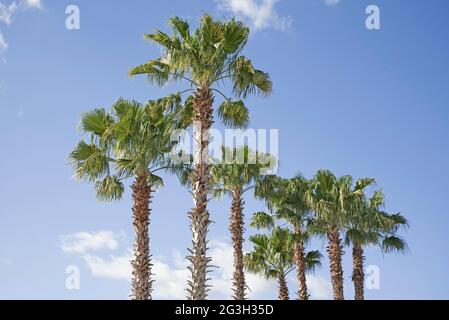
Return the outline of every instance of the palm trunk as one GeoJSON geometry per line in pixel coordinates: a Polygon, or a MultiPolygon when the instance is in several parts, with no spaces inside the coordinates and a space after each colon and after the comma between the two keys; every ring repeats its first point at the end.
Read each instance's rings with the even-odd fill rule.
{"type": "Polygon", "coordinates": [[[230,229],[232,237],[234,262],[233,282],[234,300],[245,300],[246,296],[245,292],[246,286],[244,270],[243,253],[243,247],[244,219],[243,210],[244,202],[242,198],[242,190],[238,189],[233,193],[230,229]]]}
{"type": "Polygon", "coordinates": [[[354,244],[353,249],[353,272],[352,279],[354,283],[355,295],[355,300],[364,300],[364,260],[365,260],[362,246],[358,244],[354,244]]]}
{"type": "Polygon", "coordinates": [[[132,295],[135,300],[147,300],[151,299],[152,288],[151,271],[151,266],[152,268],[149,246],[149,223],[151,195],[152,190],[147,180],[147,175],[139,175],[136,179],[132,186],[133,208],[133,223],[135,231],[134,259],[131,263],[133,269],[132,290],[132,295]]]}
{"type": "Polygon", "coordinates": [[[209,224],[211,223],[207,209],[208,195],[209,191],[210,179],[208,159],[209,131],[212,125],[212,112],[213,96],[209,87],[199,87],[196,92],[194,103],[194,137],[196,145],[195,160],[194,168],[191,177],[191,184],[193,193],[194,207],[189,213],[192,235],[192,247],[189,251],[188,261],[192,264],[188,267],[191,273],[191,278],[188,282],[188,300],[203,300],[207,299],[208,288],[207,283],[207,276],[210,259],[207,255],[207,236],[209,224]]]}
{"type": "Polygon", "coordinates": [[[344,300],[343,280],[342,257],[342,248],[340,236],[338,229],[335,227],[328,233],[328,237],[329,243],[327,249],[329,257],[330,263],[331,280],[333,289],[333,295],[335,300],[344,300]]]}
{"type": "Polygon", "coordinates": [[[284,301],[289,300],[289,292],[285,276],[284,272],[279,275],[278,281],[279,285],[279,300],[283,300],[284,301]]]}
{"type": "MultiPolygon", "coordinates": [[[[298,240],[295,244],[294,251],[294,256],[297,274],[298,294],[299,300],[307,300],[309,299],[306,281],[305,262],[305,255],[304,246],[302,240],[298,240]]],[[[296,235],[301,235],[301,231],[299,226],[295,225],[294,229],[296,235]]]]}

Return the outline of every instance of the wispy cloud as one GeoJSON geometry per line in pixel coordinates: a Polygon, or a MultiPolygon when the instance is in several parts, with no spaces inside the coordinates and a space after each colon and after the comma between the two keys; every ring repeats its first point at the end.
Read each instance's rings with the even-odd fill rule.
{"type": "Polygon", "coordinates": [[[0,30],[0,52],[6,50],[8,47],[8,45],[5,40],[0,30]]]}
{"type": "Polygon", "coordinates": [[[118,280],[127,280],[131,279],[131,266],[130,262],[132,258],[132,253],[129,249],[125,254],[119,255],[118,256],[112,255],[106,258],[101,257],[97,255],[85,254],[81,256],[88,266],[93,276],[118,280]]]}
{"type": "Polygon", "coordinates": [[[60,236],[60,240],[61,248],[65,253],[74,254],[85,254],[89,252],[101,250],[105,249],[108,250],[114,250],[118,249],[120,240],[123,238],[123,234],[117,234],[110,231],[88,232],[83,232],[74,233],[70,235],[60,236]]]}
{"type": "Polygon", "coordinates": [[[43,9],[43,5],[41,0],[24,0],[23,3],[23,5],[27,8],[32,8],[43,9]]]}
{"type": "Polygon", "coordinates": [[[340,3],[341,0],[325,0],[325,4],[329,6],[335,6],[340,3]]]}
{"type": "Polygon", "coordinates": [[[307,286],[310,293],[312,299],[323,300],[327,300],[332,298],[332,288],[331,284],[328,280],[321,276],[308,275],[307,278],[307,286]]]}
{"type": "Polygon", "coordinates": [[[10,25],[12,22],[12,17],[15,12],[18,8],[18,3],[15,1],[8,5],[6,5],[1,2],[0,3],[0,22],[2,22],[8,25],[10,25]]]}
{"type": "MultiPolygon", "coordinates": [[[[43,4],[41,0],[14,0],[8,4],[4,4],[3,0],[0,0],[0,23],[10,26],[13,22],[13,18],[16,13],[20,10],[38,9],[41,10],[44,8],[43,4]]],[[[0,30],[0,54],[8,49],[8,44],[4,37],[1,28],[0,30]]],[[[4,62],[7,61],[3,58],[0,59],[4,62]]]]}
{"type": "Polygon", "coordinates": [[[219,9],[226,12],[229,12],[238,17],[248,21],[253,30],[260,30],[270,28],[274,28],[283,31],[290,30],[293,20],[290,16],[282,16],[276,11],[275,6],[280,0],[214,0],[217,4],[219,9]]]}
{"type": "MultiPolygon", "coordinates": [[[[123,233],[116,234],[111,231],[102,231],[100,232],[81,232],[61,237],[61,247],[63,251],[75,254],[85,262],[93,276],[97,277],[130,281],[132,274],[131,262],[133,253],[131,248],[127,248],[122,254],[114,255],[109,252],[102,254],[92,252],[101,249],[110,249],[110,251],[117,251],[118,247],[126,247],[123,233]],[[69,246],[64,239],[69,239],[69,246]]],[[[161,256],[153,257],[153,265],[152,272],[156,281],[154,283],[154,299],[186,299],[186,282],[190,274],[187,268],[188,262],[179,251],[174,250],[169,258],[161,256]]],[[[216,266],[210,276],[213,289],[210,293],[210,299],[230,299],[232,295],[231,287],[233,268],[233,255],[232,248],[228,243],[221,241],[211,241],[209,253],[212,259],[212,264],[216,266]]],[[[246,276],[247,284],[250,289],[248,295],[250,299],[275,299],[277,295],[276,282],[265,280],[262,276],[248,273],[246,276]]],[[[308,283],[311,297],[317,299],[329,299],[331,295],[331,285],[325,278],[308,275],[308,283]]],[[[296,286],[293,277],[289,280],[291,285],[296,286]]]]}

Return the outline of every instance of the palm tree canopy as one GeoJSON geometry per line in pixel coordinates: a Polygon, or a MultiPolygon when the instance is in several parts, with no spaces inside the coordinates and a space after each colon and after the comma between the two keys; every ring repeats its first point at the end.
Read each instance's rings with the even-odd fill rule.
{"type": "MultiPolygon", "coordinates": [[[[245,255],[245,264],[248,271],[255,273],[261,273],[268,279],[277,278],[280,274],[287,275],[294,269],[293,248],[295,242],[294,235],[287,229],[276,227],[272,230],[271,235],[257,235],[250,237],[250,241],[254,244],[254,248],[252,252],[245,255]]],[[[312,251],[306,254],[306,267],[307,271],[312,271],[321,264],[321,254],[317,251],[312,251]]]]}
{"type": "Polygon", "coordinates": [[[307,201],[316,213],[316,219],[315,226],[318,231],[326,232],[330,229],[334,227],[342,228],[348,224],[350,209],[354,202],[363,197],[365,188],[375,183],[375,180],[371,178],[360,179],[354,182],[352,176],[344,176],[337,178],[332,172],[325,170],[320,170],[311,182],[311,187],[306,193],[307,201]]]}
{"type": "Polygon", "coordinates": [[[307,192],[310,188],[310,182],[301,175],[297,175],[291,179],[285,179],[273,176],[268,176],[259,180],[256,186],[256,197],[265,200],[267,206],[274,214],[276,219],[283,219],[293,225],[303,227],[310,217],[311,208],[306,196],[307,192]]]}
{"type": "Polygon", "coordinates": [[[242,193],[248,190],[255,181],[261,177],[261,171],[264,169],[270,169],[275,162],[274,159],[271,155],[252,151],[247,145],[239,148],[230,148],[223,146],[221,150],[221,159],[214,159],[211,168],[211,173],[213,184],[214,195],[219,197],[226,193],[232,193],[238,191],[242,193]]]}
{"type": "Polygon", "coordinates": [[[382,210],[385,205],[384,194],[380,191],[375,191],[369,199],[365,196],[362,197],[352,205],[348,226],[346,231],[345,242],[348,245],[352,243],[362,246],[373,245],[379,245],[384,252],[396,251],[401,252],[406,249],[406,242],[401,238],[397,236],[398,230],[402,227],[407,227],[409,222],[400,214],[390,214],[382,210]]]}
{"type": "Polygon", "coordinates": [[[147,175],[150,184],[156,187],[162,185],[162,179],[154,173],[160,170],[167,169],[176,170],[168,155],[177,143],[172,134],[175,130],[189,125],[191,105],[189,100],[182,104],[178,96],[174,95],[154,101],[150,101],[144,105],[137,102],[120,99],[113,105],[111,112],[108,112],[104,109],[95,109],[84,114],[81,121],[81,129],[87,135],[87,139],[80,141],[70,156],[75,172],[75,178],[84,179],[94,183],[97,193],[97,197],[101,200],[107,200],[120,199],[124,191],[123,180],[137,175],[147,175]]]}
{"type": "Polygon", "coordinates": [[[228,125],[235,127],[243,127],[248,125],[249,117],[249,112],[242,100],[250,94],[269,94],[272,90],[272,83],[268,74],[255,68],[250,60],[241,54],[247,42],[249,35],[249,28],[242,22],[232,19],[223,21],[213,19],[209,14],[204,14],[200,20],[199,26],[192,32],[189,23],[185,20],[178,17],[174,17],[168,20],[172,30],[170,35],[159,30],[149,34],[145,34],[144,38],[153,42],[162,49],[160,56],[132,69],[129,73],[132,76],[145,74],[151,82],[161,85],[174,81],[185,80],[193,87],[205,87],[213,89],[225,97],[225,100],[218,109],[218,115],[228,125]],[[231,96],[224,95],[218,88],[226,82],[230,82],[233,90],[231,96]]]}

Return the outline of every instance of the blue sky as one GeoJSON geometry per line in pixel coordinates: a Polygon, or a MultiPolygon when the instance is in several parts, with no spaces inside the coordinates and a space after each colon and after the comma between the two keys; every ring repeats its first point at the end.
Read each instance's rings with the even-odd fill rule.
{"type": "MultiPolygon", "coordinates": [[[[0,135],[2,183],[0,189],[0,298],[51,299],[126,299],[130,293],[128,257],[133,238],[129,192],[120,203],[103,204],[96,201],[90,185],[74,181],[67,156],[80,137],[77,126],[81,113],[95,107],[109,107],[119,96],[144,101],[177,90],[180,86],[153,88],[142,78],[129,79],[126,71],[158,53],[158,49],[142,40],[142,33],[165,27],[168,16],[178,15],[195,22],[204,11],[223,18],[237,13],[251,25],[253,32],[245,53],[260,68],[271,73],[275,90],[269,98],[250,98],[252,128],[279,129],[280,175],[287,177],[300,171],[309,178],[319,169],[330,169],[338,175],[350,174],[356,177],[375,177],[387,196],[387,210],[404,213],[412,227],[404,234],[410,246],[410,254],[383,256],[374,248],[367,251],[367,264],[379,266],[380,290],[367,290],[368,299],[448,299],[449,295],[448,263],[449,217],[446,203],[449,155],[449,84],[448,3],[444,0],[412,0],[329,1],[321,0],[240,1],[240,8],[231,1],[195,0],[150,1],[64,0],[0,0],[0,135]],[[379,5],[382,30],[367,30],[365,8],[371,4],[379,5]],[[65,8],[77,4],[81,13],[81,30],[67,30],[65,8]],[[70,264],[80,267],[80,290],[67,290],[65,270],[70,264]]],[[[156,194],[151,229],[151,244],[158,275],[155,296],[159,298],[182,298],[186,272],[183,258],[190,243],[187,214],[193,202],[172,176],[167,178],[165,189],[156,194]]],[[[229,199],[211,203],[210,211],[215,222],[211,227],[212,255],[220,268],[213,273],[215,289],[212,297],[229,297],[229,235],[227,231],[229,199]]],[[[328,266],[326,259],[310,282],[313,298],[330,298],[328,266]]],[[[277,298],[273,285],[251,275],[252,298],[277,298]]],[[[350,254],[344,260],[347,298],[352,297],[350,254]]],[[[247,217],[264,206],[248,197],[246,207],[247,217]]],[[[325,250],[320,242],[314,242],[312,247],[325,250]]],[[[296,290],[291,282],[291,294],[296,290]]]]}

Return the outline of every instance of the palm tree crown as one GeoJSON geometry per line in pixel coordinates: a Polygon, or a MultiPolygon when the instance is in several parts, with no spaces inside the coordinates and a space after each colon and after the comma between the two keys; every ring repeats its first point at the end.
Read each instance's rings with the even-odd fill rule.
{"type": "Polygon", "coordinates": [[[407,220],[400,214],[389,214],[382,210],[385,203],[384,196],[381,191],[376,191],[369,200],[364,196],[360,198],[352,204],[348,224],[345,229],[345,241],[346,245],[352,245],[353,267],[352,281],[354,282],[355,300],[364,300],[364,281],[365,277],[364,262],[365,259],[364,252],[365,247],[372,245],[380,246],[383,252],[390,252],[392,251],[403,252],[406,247],[405,241],[397,235],[398,228],[407,226],[407,220]]]}
{"type": "MultiPolygon", "coordinates": [[[[272,229],[271,235],[257,235],[250,237],[250,241],[254,243],[254,250],[245,256],[246,267],[250,272],[263,274],[266,279],[277,279],[279,284],[279,300],[289,300],[286,276],[294,270],[294,261],[292,253],[295,242],[295,237],[288,229],[277,227],[272,229]]],[[[306,254],[305,265],[307,272],[313,271],[317,266],[321,265],[321,254],[317,251],[311,251],[306,254]]]]}
{"type": "Polygon", "coordinates": [[[171,163],[169,154],[177,143],[173,138],[173,131],[178,128],[185,127],[189,124],[189,111],[191,107],[188,103],[182,104],[178,97],[173,95],[156,101],[150,101],[144,105],[137,102],[120,99],[114,104],[110,113],[103,109],[96,109],[84,114],[81,121],[81,128],[87,135],[87,141],[83,140],[79,142],[77,146],[70,155],[75,171],[75,177],[95,183],[98,199],[103,200],[121,199],[124,189],[122,180],[144,174],[148,175],[148,182],[155,186],[161,185],[162,181],[156,173],[164,169],[177,169],[171,163]]]}
{"type": "Polygon", "coordinates": [[[180,127],[188,125],[189,116],[186,112],[190,107],[181,105],[181,101],[172,96],[156,101],[150,101],[145,106],[134,101],[118,100],[114,105],[110,114],[103,109],[96,109],[83,115],[81,122],[82,129],[88,136],[89,143],[81,140],[70,156],[73,162],[76,177],[90,181],[95,184],[97,197],[102,200],[120,199],[124,191],[123,181],[128,178],[134,177],[134,182],[132,186],[133,196],[133,223],[136,233],[135,250],[135,259],[131,262],[133,269],[133,298],[139,300],[151,299],[152,286],[151,273],[151,260],[148,236],[151,195],[154,190],[162,185],[162,179],[155,174],[160,170],[175,171],[180,170],[180,165],[173,165],[167,155],[177,142],[172,136],[173,130],[180,127]]]}
{"type": "Polygon", "coordinates": [[[342,259],[343,251],[343,246],[340,234],[344,227],[347,226],[350,216],[350,209],[353,204],[364,195],[364,189],[376,181],[370,178],[360,179],[354,182],[351,176],[345,176],[338,178],[331,172],[320,170],[316,175],[312,181],[311,188],[307,193],[307,199],[311,206],[315,212],[315,219],[314,223],[315,231],[324,235],[328,240],[328,245],[327,249],[330,262],[330,268],[334,299],[339,300],[344,300],[342,259]]]}
{"type": "Polygon", "coordinates": [[[215,20],[210,16],[206,14],[201,18],[199,27],[192,33],[189,24],[186,20],[176,17],[168,19],[173,33],[169,35],[159,30],[144,36],[148,40],[154,42],[163,49],[161,56],[144,64],[131,69],[130,76],[145,74],[151,82],[161,85],[174,81],[185,80],[194,88],[209,88],[225,96],[225,100],[218,109],[218,114],[226,124],[239,127],[247,125],[249,120],[248,112],[242,100],[250,94],[260,93],[269,94],[272,89],[272,84],[268,74],[255,68],[250,60],[244,56],[242,52],[247,42],[249,35],[249,28],[243,23],[234,19],[226,21],[215,20]],[[239,99],[235,101],[221,92],[219,87],[226,82],[230,82],[232,87],[232,97],[239,99]]]}

